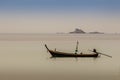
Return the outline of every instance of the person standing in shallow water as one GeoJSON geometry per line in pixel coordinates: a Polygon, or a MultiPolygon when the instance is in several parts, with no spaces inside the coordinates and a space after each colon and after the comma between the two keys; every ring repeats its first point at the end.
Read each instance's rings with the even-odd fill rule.
{"type": "Polygon", "coordinates": [[[96,49],[92,49],[94,50],[92,51],[96,53],[96,49]]]}
{"type": "Polygon", "coordinates": [[[75,50],[75,54],[77,54],[78,50],[75,50]]]}
{"type": "Polygon", "coordinates": [[[78,51],[78,47],[79,43],[77,40],[76,51],[75,49],[75,53],[76,55],[78,51]]]}

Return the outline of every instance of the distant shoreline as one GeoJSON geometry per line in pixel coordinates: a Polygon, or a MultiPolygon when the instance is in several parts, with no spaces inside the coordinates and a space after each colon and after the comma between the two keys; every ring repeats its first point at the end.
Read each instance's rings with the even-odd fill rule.
{"type": "MultiPolygon", "coordinates": [[[[77,33],[70,33],[72,34],[68,33],[0,33],[0,35],[35,35],[48,34],[68,34],[72,35],[70,34],[82,35],[86,35],[91,34],[89,35],[94,35],[94,33],[87,33],[83,34],[77,33]]],[[[97,34],[100,35],[113,34],[120,35],[120,33],[106,33],[102,34],[97,34]]]]}

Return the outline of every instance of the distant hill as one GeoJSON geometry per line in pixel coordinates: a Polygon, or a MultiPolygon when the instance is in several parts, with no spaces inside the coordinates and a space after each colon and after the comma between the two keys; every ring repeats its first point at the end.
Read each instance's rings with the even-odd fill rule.
{"type": "Polygon", "coordinates": [[[76,28],[73,32],[68,32],[71,34],[105,34],[102,32],[95,31],[93,32],[86,32],[81,29],[76,28]]]}
{"type": "Polygon", "coordinates": [[[103,34],[105,33],[99,32],[89,32],[89,34],[103,34]]]}
{"type": "Polygon", "coordinates": [[[71,34],[75,34],[73,33],[77,34],[75,33],[80,34],[85,34],[86,32],[81,29],[76,28],[73,32],[68,32],[71,34]]]}

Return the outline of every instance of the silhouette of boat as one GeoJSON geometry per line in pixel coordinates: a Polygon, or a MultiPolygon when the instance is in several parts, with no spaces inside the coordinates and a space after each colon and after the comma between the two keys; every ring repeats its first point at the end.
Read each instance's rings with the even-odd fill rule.
{"type": "Polygon", "coordinates": [[[97,50],[93,51],[95,50],[91,51],[95,53],[89,54],[82,54],[84,53],[77,54],[77,52],[76,54],[78,48],[77,46],[75,51],[76,51],[75,53],[71,53],[61,52],[55,50],[55,51],[49,49],[45,43],[45,46],[48,51],[52,56],[53,57],[98,57],[98,53],[95,51],[97,50]]]}

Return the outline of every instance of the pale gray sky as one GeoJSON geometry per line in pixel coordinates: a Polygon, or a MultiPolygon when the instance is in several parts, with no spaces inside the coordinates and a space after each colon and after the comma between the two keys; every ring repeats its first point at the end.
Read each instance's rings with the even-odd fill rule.
{"type": "Polygon", "coordinates": [[[40,0],[29,0],[31,1],[25,0],[20,0],[22,1],[14,0],[6,0],[4,1],[0,1],[0,33],[48,33],[65,32],[69,32],[75,29],[76,28],[80,28],[86,31],[86,32],[97,31],[112,33],[119,33],[120,31],[120,13],[119,9],[120,7],[119,5],[120,1],[116,0],[105,0],[107,1],[101,0],[103,1],[97,0],[91,0],[91,2],[88,0],[64,0],[66,1],[60,0],[62,1],[56,0],[50,0],[52,1],[44,0],[46,1],[40,0]]]}

